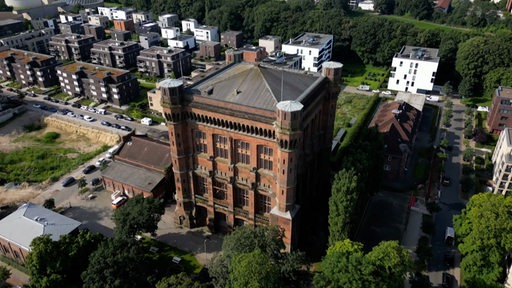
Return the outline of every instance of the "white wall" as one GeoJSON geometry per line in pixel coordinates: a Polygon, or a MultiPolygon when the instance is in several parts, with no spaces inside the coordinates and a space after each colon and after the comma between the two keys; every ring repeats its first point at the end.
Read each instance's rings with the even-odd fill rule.
{"type": "Polygon", "coordinates": [[[169,47],[174,48],[185,48],[186,44],[188,43],[190,49],[195,48],[195,38],[193,37],[191,37],[184,40],[170,39],[168,42],[169,47]]]}
{"type": "Polygon", "coordinates": [[[185,32],[188,30],[189,30],[194,33],[196,26],[198,26],[198,22],[194,19],[188,19],[186,20],[182,20],[182,31],[185,32]]]}
{"type": "Polygon", "coordinates": [[[195,36],[197,40],[202,41],[214,41],[219,42],[219,36],[218,29],[214,27],[202,28],[200,28],[196,27],[194,33],[195,36]]]}
{"type": "Polygon", "coordinates": [[[162,28],[161,31],[162,38],[169,39],[175,38],[176,37],[180,35],[180,29],[177,27],[172,27],[168,28],[162,28]]]}
{"type": "Polygon", "coordinates": [[[392,69],[396,70],[391,72],[388,84],[388,89],[399,91],[417,93],[417,89],[432,90],[435,82],[435,76],[438,66],[438,62],[424,61],[416,59],[398,58],[393,58],[392,69]]]}
{"type": "MultiPolygon", "coordinates": [[[[323,59],[319,59],[319,53],[322,47],[311,47],[300,45],[296,45],[282,44],[282,51],[288,54],[296,54],[302,56],[302,69],[307,71],[318,72],[321,70],[321,67],[314,67],[314,63],[319,61],[324,60],[323,62],[330,60],[332,53],[332,49],[333,41],[331,41],[331,50],[323,54],[323,59]]],[[[326,42],[329,40],[327,38],[326,42]]]]}

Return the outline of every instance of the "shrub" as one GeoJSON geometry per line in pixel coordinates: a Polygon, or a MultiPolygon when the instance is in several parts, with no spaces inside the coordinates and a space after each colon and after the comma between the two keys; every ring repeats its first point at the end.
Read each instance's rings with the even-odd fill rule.
{"type": "Polygon", "coordinates": [[[42,123],[32,123],[30,124],[24,125],[23,127],[26,132],[31,132],[40,130],[44,127],[40,124],[42,123]]]}
{"type": "Polygon", "coordinates": [[[474,169],[469,165],[468,164],[464,164],[463,166],[462,173],[464,175],[470,175],[474,173],[474,169]]]}
{"type": "Polygon", "coordinates": [[[42,142],[47,143],[54,143],[60,136],[60,134],[56,132],[48,132],[43,135],[42,142]]]}
{"type": "Polygon", "coordinates": [[[55,207],[55,202],[54,198],[49,198],[44,201],[43,206],[44,207],[48,209],[54,209],[55,207]]]}

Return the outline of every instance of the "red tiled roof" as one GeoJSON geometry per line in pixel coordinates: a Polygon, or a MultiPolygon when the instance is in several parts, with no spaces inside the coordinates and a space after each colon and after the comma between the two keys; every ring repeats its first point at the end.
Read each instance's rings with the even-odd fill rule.
{"type": "Polygon", "coordinates": [[[395,132],[400,138],[400,142],[410,142],[414,136],[414,129],[419,118],[421,112],[412,106],[405,102],[402,103],[393,101],[394,102],[388,102],[381,105],[370,123],[369,127],[373,127],[377,125],[379,132],[388,134],[391,132],[395,132]]]}

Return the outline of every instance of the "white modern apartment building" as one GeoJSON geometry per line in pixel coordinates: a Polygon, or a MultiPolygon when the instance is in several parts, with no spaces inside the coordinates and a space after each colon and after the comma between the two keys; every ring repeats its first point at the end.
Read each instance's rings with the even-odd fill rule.
{"type": "Polygon", "coordinates": [[[98,14],[94,14],[92,15],[88,15],[88,23],[94,25],[98,26],[107,27],[109,24],[109,18],[106,16],[105,16],[98,14]]]}
{"type": "Polygon", "coordinates": [[[317,72],[321,71],[323,63],[330,60],[332,55],[333,39],[333,35],[313,33],[303,33],[297,37],[288,41],[282,45],[282,52],[289,54],[294,54],[302,56],[302,69],[308,71],[317,72]]]}
{"type": "Polygon", "coordinates": [[[269,35],[263,36],[265,37],[260,38],[258,42],[258,46],[264,47],[266,50],[266,52],[270,54],[275,51],[280,51],[281,49],[281,37],[277,36],[269,35]]]}
{"type": "Polygon", "coordinates": [[[196,27],[200,26],[199,25],[197,21],[198,20],[192,19],[186,19],[181,21],[182,23],[182,31],[184,32],[188,31],[195,32],[196,27]]]}
{"type": "Polygon", "coordinates": [[[175,27],[179,22],[179,16],[176,14],[167,14],[163,15],[160,15],[158,18],[158,24],[162,29],[165,28],[175,27]]]}
{"type": "Polygon", "coordinates": [[[132,20],[132,15],[135,11],[135,9],[131,8],[122,8],[112,11],[112,20],[132,20]]]}
{"type": "Polygon", "coordinates": [[[497,194],[511,195],[512,189],[512,128],[507,127],[501,132],[496,146],[492,157],[493,169],[493,192],[497,194]]]}
{"type": "Polygon", "coordinates": [[[211,41],[218,42],[220,41],[219,36],[218,27],[212,26],[200,25],[202,26],[196,26],[194,31],[194,35],[198,41],[211,41]]]}
{"type": "Polygon", "coordinates": [[[176,37],[180,35],[180,28],[176,27],[170,27],[166,28],[162,28],[161,31],[162,38],[169,39],[175,38],[176,37]]]}
{"type": "Polygon", "coordinates": [[[132,16],[134,23],[137,23],[151,21],[152,19],[152,18],[149,12],[134,12],[133,11],[132,16]]]}
{"type": "Polygon", "coordinates": [[[409,46],[403,46],[399,52],[394,55],[388,85],[388,89],[399,91],[426,94],[433,90],[436,74],[439,64],[438,49],[409,46]]]}
{"type": "Polygon", "coordinates": [[[192,49],[196,47],[196,45],[195,36],[183,34],[168,40],[168,46],[174,49],[176,48],[187,49],[192,49]]]}
{"type": "Polygon", "coordinates": [[[113,12],[117,10],[119,8],[115,7],[98,7],[98,14],[104,16],[108,17],[109,20],[113,20],[113,12]]]}

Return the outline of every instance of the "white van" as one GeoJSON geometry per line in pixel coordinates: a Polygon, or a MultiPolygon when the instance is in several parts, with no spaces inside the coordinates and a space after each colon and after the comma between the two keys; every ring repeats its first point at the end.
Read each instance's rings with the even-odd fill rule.
{"type": "Polygon", "coordinates": [[[141,119],[141,124],[147,125],[149,125],[147,126],[152,125],[152,119],[148,117],[145,117],[141,119]]]}
{"type": "Polygon", "coordinates": [[[455,232],[453,227],[446,227],[445,236],[445,244],[448,246],[453,246],[455,241],[455,232]]]}
{"type": "Polygon", "coordinates": [[[98,114],[106,115],[104,114],[106,114],[106,110],[104,109],[96,109],[95,113],[96,112],[98,114]]]}

